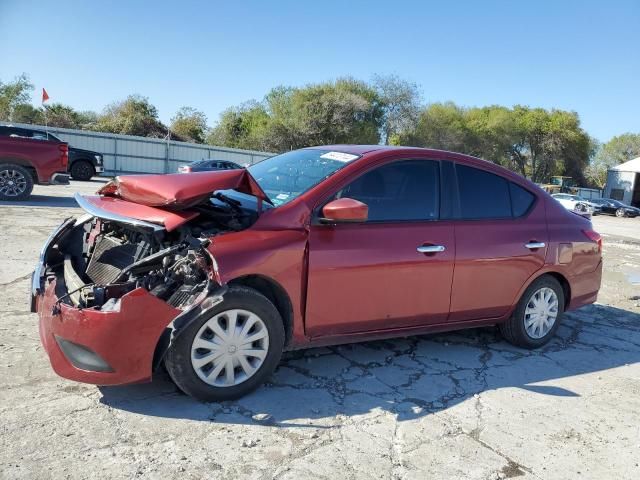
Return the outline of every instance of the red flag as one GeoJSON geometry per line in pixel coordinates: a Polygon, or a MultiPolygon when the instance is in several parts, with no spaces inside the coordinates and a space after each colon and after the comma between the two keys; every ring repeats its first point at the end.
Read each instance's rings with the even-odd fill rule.
{"type": "Polygon", "coordinates": [[[43,103],[48,100],[49,100],[49,96],[44,88],[42,90],[42,103],[43,103]]]}

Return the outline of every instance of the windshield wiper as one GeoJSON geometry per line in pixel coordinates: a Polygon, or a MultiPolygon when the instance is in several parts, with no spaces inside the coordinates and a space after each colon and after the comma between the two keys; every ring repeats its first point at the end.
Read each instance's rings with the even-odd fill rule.
{"type": "Polygon", "coordinates": [[[231,198],[219,192],[216,192],[212,197],[228,205],[234,209],[234,210],[242,212],[242,208],[241,207],[242,203],[239,201],[231,198]]]}

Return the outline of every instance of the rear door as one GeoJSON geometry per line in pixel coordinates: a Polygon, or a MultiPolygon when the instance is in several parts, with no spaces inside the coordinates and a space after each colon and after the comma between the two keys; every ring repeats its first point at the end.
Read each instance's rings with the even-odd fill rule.
{"type": "Polygon", "coordinates": [[[439,221],[439,162],[428,160],[400,160],[370,170],[336,193],[332,198],[353,198],[369,205],[369,219],[366,223],[327,225],[315,223],[310,226],[306,322],[306,331],[312,337],[416,326],[446,321],[449,311],[450,294],[455,248],[452,223],[439,221]],[[442,247],[440,252],[423,253],[424,247],[442,247]]]}
{"type": "Polygon", "coordinates": [[[452,290],[450,322],[498,317],[506,314],[514,303],[517,293],[529,278],[544,265],[548,238],[544,202],[533,193],[499,175],[466,165],[456,164],[456,173],[459,196],[459,217],[455,222],[456,259],[452,290]]]}

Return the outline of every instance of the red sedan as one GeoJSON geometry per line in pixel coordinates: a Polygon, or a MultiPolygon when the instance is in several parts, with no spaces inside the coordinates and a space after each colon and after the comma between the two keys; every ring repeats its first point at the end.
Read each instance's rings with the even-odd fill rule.
{"type": "Polygon", "coordinates": [[[180,390],[206,401],[236,398],[258,387],[273,372],[285,350],[498,324],[506,340],[525,349],[542,346],[552,338],[565,311],[595,302],[602,278],[601,240],[589,220],[567,210],[531,182],[492,163],[455,153],[417,148],[338,145],[303,149],[276,156],[245,169],[182,174],[117,177],[93,196],[75,198],[88,215],[65,221],[46,242],[33,277],[32,310],[39,313],[41,338],[55,371],[68,379],[104,385],[149,381],[155,369],[163,363],[180,390]]]}

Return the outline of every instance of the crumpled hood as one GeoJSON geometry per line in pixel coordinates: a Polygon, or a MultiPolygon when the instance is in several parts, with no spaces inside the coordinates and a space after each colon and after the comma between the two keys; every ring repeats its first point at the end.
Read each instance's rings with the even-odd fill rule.
{"type": "Polygon", "coordinates": [[[154,207],[164,207],[175,210],[187,208],[198,204],[208,199],[214,191],[220,190],[231,189],[254,196],[269,203],[272,203],[257,182],[246,169],[197,172],[185,174],[137,175],[117,176],[96,193],[105,196],[114,197],[142,205],[154,207]]]}

